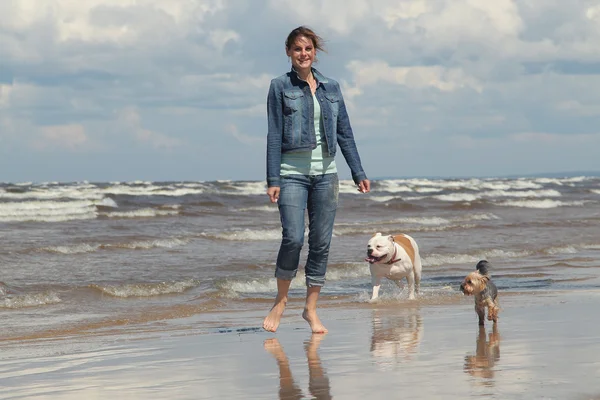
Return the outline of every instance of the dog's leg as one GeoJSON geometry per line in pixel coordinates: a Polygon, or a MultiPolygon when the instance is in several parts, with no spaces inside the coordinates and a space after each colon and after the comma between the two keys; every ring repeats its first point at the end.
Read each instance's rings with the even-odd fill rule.
{"type": "Polygon", "coordinates": [[[488,320],[493,321],[495,325],[496,322],[497,324],[499,308],[498,304],[498,300],[492,301],[490,297],[486,300],[488,311],[488,320]]]}
{"type": "Polygon", "coordinates": [[[415,298],[415,281],[413,273],[412,272],[408,274],[406,278],[408,283],[409,293],[409,300],[414,300],[415,298]]]}
{"type": "Polygon", "coordinates": [[[372,285],[373,287],[372,292],[372,296],[370,300],[371,301],[375,301],[378,297],[379,291],[381,284],[382,277],[379,276],[372,273],[372,285]]]}
{"type": "Polygon", "coordinates": [[[413,268],[414,275],[415,279],[415,291],[418,296],[420,289],[422,265],[421,259],[419,254],[417,254],[415,258],[415,262],[413,268]]]}
{"type": "Polygon", "coordinates": [[[484,326],[485,310],[485,305],[481,305],[478,303],[476,303],[475,308],[475,310],[478,316],[480,326],[484,326]]]}

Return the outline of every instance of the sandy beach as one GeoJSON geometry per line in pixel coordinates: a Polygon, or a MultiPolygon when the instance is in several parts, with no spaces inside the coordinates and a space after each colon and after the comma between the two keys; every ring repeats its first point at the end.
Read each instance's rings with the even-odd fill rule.
{"type": "Polygon", "coordinates": [[[398,398],[439,399],[489,398],[504,399],[600,399],[600,325],[595,317],[600,303],[600,290],[502,296],[501,318],[496,330],[490,323],[480,330],[473,311],[472,298],[459,297],[454,305],[421,304],[401,301],[327,308],[320,310],[329,330],[327,335],[311,335],[306,324],[300,317],[301,302],[292,300],[277,334],[270,334],[259,329],[263,316],[257,313],[206,314],[164,322],[125,334],[95,332],[87,335],[20,342],[3,342],[0,358],[0,398],[5,399],[166,399],[329,399],[381,399],[398,398]]]}

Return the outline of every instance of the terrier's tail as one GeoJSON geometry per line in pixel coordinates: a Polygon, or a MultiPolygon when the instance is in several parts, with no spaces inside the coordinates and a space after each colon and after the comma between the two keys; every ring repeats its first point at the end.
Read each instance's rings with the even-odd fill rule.
{"type": "Polygon", "coordinates": [[[478,262],[476,266],[477,271],[482,275],[489,275],[489,269],[491,268],[491,264],[487,261],[486,260],[482,260],[478,262]]]}

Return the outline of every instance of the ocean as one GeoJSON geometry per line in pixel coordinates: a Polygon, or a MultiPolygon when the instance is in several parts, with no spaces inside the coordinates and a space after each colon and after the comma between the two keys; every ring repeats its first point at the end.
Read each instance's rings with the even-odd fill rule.
{"type": "MultiPolygon", "coordinates": [[[[8,341],[170,329],[166,322],[189,316],[208,316],[211,322],[205,329],[254,328],[229,317],[241,310],[267,314],[277,289],[273,273],[282,231],[276,205],[269,203],[264,181],[156,182],[134,182],[20,183],[0,183],[0,341],[8,341]]],[[[338,213],[335,224],[326,282],[320,301],[322,307],[367,307],[371,289],[368,264],[364,261],[367,241],[376,231],[385,234],[407,233],[417,240],[423,261],[423,277],[418,305],[452,304],[460,298],[459,283],[481,258],[491,262],[493,278],[503,295],[519,294],[538,295],[559,291],[577,291],[600,288],[600,177],[582,176],[563,178],[386,179],[373,181],[371,194],[359,194],[350,180],[341,181],[338,213]]],[[[407,293],[390,282],[383,282],[381,304],[409,304],[407,293]]],[[[305,291],[302,269],[308,245],[304,246],[299,274],[292,284],[291,297],[301,302],[305,291]]]]}

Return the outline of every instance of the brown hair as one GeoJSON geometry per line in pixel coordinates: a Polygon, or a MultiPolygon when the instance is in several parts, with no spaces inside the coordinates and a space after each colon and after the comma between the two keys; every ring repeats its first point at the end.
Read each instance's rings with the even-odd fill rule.
{"type": "Polygon", "coordinates": [[[299,36],[303,36],[311,40],[315,49],[316,50],[325,51],[324,46],[324,39],[318,36],[315,32],[309,28],[305,26],[300,26],[290,32],[285,42],[286,49],[289,50],[299,36]]]}

